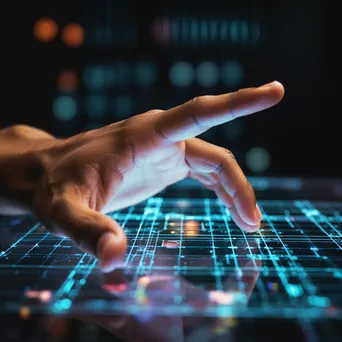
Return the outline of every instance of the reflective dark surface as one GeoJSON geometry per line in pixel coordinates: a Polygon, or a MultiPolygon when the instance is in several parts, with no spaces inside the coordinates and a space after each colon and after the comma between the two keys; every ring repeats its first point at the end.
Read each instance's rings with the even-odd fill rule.
{"type": "Polygon", "coordinates": [[[3,331],[5,340],[19,340],[25,326],[36,327],[34,331],[44,340],[44,334],[57,324],[56,335],[65,330],[61,339],[74,338],[89,329],[113,338],[119,337],[127,341],[212,341],[248,339],[252,341],[269,336],[287,326],[293,338],[311,341],[329,335],[331,341],[339,339],[340,334],[334,325],[342,316],[342,234],[342,201],[338,202],[341,185],[339,181],[305,181],[297,179],[264,179],[252,178],[252,182],[257,192],[264,195],[259,203],[263,214],[261,229],[255,234],[245,234],[232,221],[229,213],[212,194],[198,187],[195,183],[183,182],[140,204],[111,214],[124,228],[129,240],[126,256],[119,267],[111,273],[102,274],[96,265],[95,259],[77,249],[70,240],[56,237],[50,234],[30,216],[1,217],[0,282],[0,307],[6,327],[3,331]],[[265,322],[277,318],[259,337],[253,335],[265,322]],[[317,194],[313,201],[303,199],[306,188],[317,194]],[[278,200],[266,200],[270,191],[278,200]],[[318,201],[320,191],[325,194],[324,200],[318,201]],[[280,200],[284,194],[293,199],[280,200]],[[248,327],[252,335],[246,332],[243,327],[248,327]]]}

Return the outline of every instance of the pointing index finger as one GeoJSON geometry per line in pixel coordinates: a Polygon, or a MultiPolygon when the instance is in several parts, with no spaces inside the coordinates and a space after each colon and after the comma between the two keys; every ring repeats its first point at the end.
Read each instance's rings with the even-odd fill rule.
{"type": "Polygon", "coordinates": [[[155,122],[155,130],[165,143],[173,143],[196,136],[204,132],[210,128],[230,121],[236,118],[258,112],[273,106],[279,102],[283,97],[284,93],[284,89],[281,83],[275,81],[257,88],[248,88],[240,90],[236,92],[220,95],[204,96],[196,98],[182,105],[173,108],[165,112],[163,115],[159,116],[155,122]]]}

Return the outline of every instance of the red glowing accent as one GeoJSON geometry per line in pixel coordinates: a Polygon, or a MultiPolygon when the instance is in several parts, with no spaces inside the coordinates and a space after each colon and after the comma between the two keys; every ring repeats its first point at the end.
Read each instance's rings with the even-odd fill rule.
{"type": "Polygon", "coordinates": [[[164,247],[170,249],[175,249],[180,247],[180,241],[164,240],[162,242],[162,247],[164,247]]]}
{"type": "Polygon", "coordinates": [[[122,284],[106,284],[103,286],[106,291],[113,293],[123,292],[127,290],[127,284],[120,283],[122,284]]]}

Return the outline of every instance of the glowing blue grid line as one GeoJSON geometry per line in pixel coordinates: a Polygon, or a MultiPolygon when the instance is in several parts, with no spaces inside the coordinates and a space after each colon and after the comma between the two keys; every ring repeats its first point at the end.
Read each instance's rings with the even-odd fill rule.
{"type": "MultiPolygon", "coordinates": [[[[226,289],[226,280],[235,279],[235,288],[243,293],[247,290],[244,264],[250,260],[254,260],[254,267],[248,266],[249,272],[259,272],[248,310],[243,307],[233,312],[238,315],[259,316],[267,313],[293,315],[325,315],[325,308],[334,304],[332,311],[339,313],[342,306],[336,295],[342,286],[342,256],[340,247],[341,215],[342,203],[316,203],[305,201],[261,201],[260,206],[264,214],[261,230],[253,234],[246,234],[237,227],[227,209],[217,199],[155,198],[109,215],[125,226],[128,242],[125,273],[130,274],[131,301],[135,301],[139,295],[135,291],[139,277],[152,275],[165,274],[179,278],[185,277],[189,283],[203,282],[203,287],[218,291],[226,289]],[[192,220],[190,232],[186,225],[188,220],[192,220]],[[256,260],[262,264],[256,266],[256,260]]],[[[26,289],[51,289],[53,295],[50,308],[60,313],[76,309],[83,303],[88,310],[126,311],[134,308],[102,299],[100,293],[92,287],[100,274],[94,258],[78,250],[69,239],[57,237],[44,231],[44,227],[39,225],[24,232],[18,230],[21,226],[19,221],[13,220],[13,233],[3,246],[4,251],[14,249],[9,253],[0,257],[0,271],[3,281],[0,285],[0,300],[6,294],[14,294],[13,303],[19,303],[19,298],[23,298],[22,288],[7,284],[15,272],[26,280],[26,289]],[[99,299],[90,297],[97,292],[99,299]]],[[[190,312],[185,299],[178,295],[170,305],[163,308],[163,313],[190,312]]],[[[201,309],[201,313],[217,315],[223,312],[210,305],[201,309]]],[[[180,282],[175,282],[173,289],[181,292],[180,282]]]]}

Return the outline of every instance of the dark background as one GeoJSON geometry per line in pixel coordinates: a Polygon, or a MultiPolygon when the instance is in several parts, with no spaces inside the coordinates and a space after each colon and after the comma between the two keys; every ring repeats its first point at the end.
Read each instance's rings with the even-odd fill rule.
{"type": "Polygon", "coordinates": [[[107,124],[153,108],[166,109],[202,94],[214,94],[231,91],[244,87],[255,86],[277,79],[285,85],[286,95],[281,104],[263,113],[241,119],[208,132],[203,138],[231,149],[247,174],[325,176],[341,176],[339,125],[341,113],[337,102],[341,87],[337,82],[338,59],[336,52],[340,42],[338,12],[334,1],[318,0],[284,1],[228,0],[194,1],[85,0],[53,1],[14,1],[3,6],[5,29],[1,50],[7,61],[3,64],[4,86],[0,126],[23,123],[41,128],[59,136],[66,136],[107,124]],[[53,18],[58,27],[58,33],[50,42],[40,42],[33,32],[38,19],[53,18]],[[69,23],[79,23],[84,30],[84,41],[77,47],[66,46],[62,34],[69,23]],[[68,79],[61,85],[60,74],[66,71],[77,77],[76,87],[68,85],[68,79]]]}

